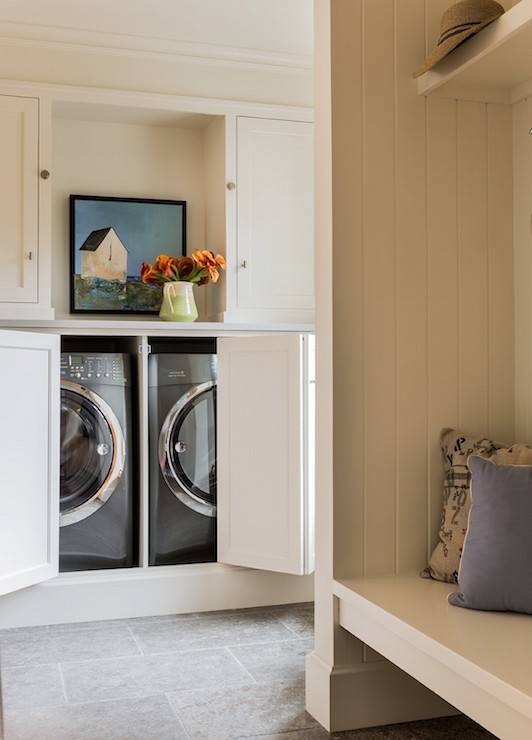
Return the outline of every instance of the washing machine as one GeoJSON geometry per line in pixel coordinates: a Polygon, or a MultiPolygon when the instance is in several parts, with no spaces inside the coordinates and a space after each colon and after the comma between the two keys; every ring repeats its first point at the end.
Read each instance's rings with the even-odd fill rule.
{"type": "Polygon", "coordinates": [[[70,571],[130,567],[135,564],[135,539],[134,534],[135,508],[133,478],[131,466],[133,437],[132,420],[132,384],[130,358],[126,353],[73,353],[63,352],[61,356],[61,444],[60,479],[60,571],[70,571]]]}
{"type": "Polygon", "coordinates": [[[216,353],[153,353],[148,357],[149,379],[150,481],[149,534],[149,565],[165,565],[216,561],[216,353]]]}

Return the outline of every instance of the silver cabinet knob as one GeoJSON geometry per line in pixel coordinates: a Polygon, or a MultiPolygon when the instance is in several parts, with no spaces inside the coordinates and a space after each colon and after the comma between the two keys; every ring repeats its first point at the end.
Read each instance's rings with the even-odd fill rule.
{"type": "Polygon", "coordinates": [[[41,179],[46,180],[50,178],[50,174],[49,170],[45,169],[42,169],[44,170],[41,170],[40,175],[41,179]]]}
{"type": "Polygon", "coordinates": [[[236,184],[233,182],[228,182],[226,186],[227,188],[227,190],[232,191],[236,189],[236,184]]]}

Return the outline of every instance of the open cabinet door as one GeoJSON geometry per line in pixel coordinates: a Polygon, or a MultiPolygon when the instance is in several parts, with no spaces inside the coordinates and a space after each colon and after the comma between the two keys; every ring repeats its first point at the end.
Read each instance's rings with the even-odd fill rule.
{"type": "Polygon", "coordinates": [[[223,563],[300,575],[311,572],[314,567],[313,520],[314,516],[313,465],[313,335],[282,334],[250,337],[230,337],[218,339],[218,560],[223,563]]]}
{"type": "Polygon", "coordinates": [[[59,515],[59,477],[60,345],[58,336],[0,330],[0,595],[49,579],[58,573],[59,515]]]}

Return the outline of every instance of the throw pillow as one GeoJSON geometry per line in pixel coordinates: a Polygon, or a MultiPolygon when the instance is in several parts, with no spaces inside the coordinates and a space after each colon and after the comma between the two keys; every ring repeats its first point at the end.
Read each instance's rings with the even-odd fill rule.
{"type": "Polygon", "coordinates": [[[438,542],[429,561],[428,567],[423,571],[422,576],[456,584],[462,550],[467,527],[470,504],[469,490],[470,486],[470,472],[467,465],[467,460],[472,453],[488,458],[504,446],[485,438],[477,439],[452,429],[444,429],[441,435],[441,447],[445,471],[442,515],[438,542]]]}
{"type": "Polygon", "coordinates": [[[516,465],[500,465],[472,454],[469,464],[472,477],[471,488],[471,506],[468,531],[465,540],[459,573],[459,592],[450,594],[449,601],[452,605],[473,609],[496,611],[510,611],[532,614],[532,466],[516,465]]]}

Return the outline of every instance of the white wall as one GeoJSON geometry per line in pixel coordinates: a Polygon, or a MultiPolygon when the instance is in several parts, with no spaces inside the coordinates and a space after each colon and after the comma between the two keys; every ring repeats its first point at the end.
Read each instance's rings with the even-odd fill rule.
{"type": "Polygon", "coordinates": [[[374,708],[376,724],[390,706],[396,709],[387,715],[402,718],[395,689],[387,690],[386,666],[366,647],[338,627],[331,581],[335,577],[418,572],[425,564],[441,515],[443,469],[438,441],[441,428],[450,426],[511,443],[515,438],[514,351],[512,107],[434,97],[420,98],[412,74],[435,45],[446,0],[316,0],[317,281],[318,417],[316,624],[316,647],[307,667],[307,703],[313,714],[333,730],[357,727],[355,693],[374,708]]]}
{"type": "MultiPolygon", "coordinates": [[[[187,200],[188,252],[205,247],[205,175],[203,163],[204,135],[203,130],[102,122],[55,119],[53,130],[53,265],[53,298],[57,318],[67,317],[69,309],[69,194],[78,194],[178,199],[187,200]]],[[[198,309],[203,309],[204,297],[203,288],[195,288],[198,309]]]]}
{"type": "Polygon", "coordinates": [[[337,574],[379,574],[417,570],[425,563],[428,547],[427,518],[434,534],[440,519],[442,467],[438,439],[441,427],[449,426],[511,442],[514,438],[513,260],[512,251],[512,136],[511,107],[418,96],[412,73],[433,46],[446,0],[334,0],[333,7],[333,260],[343,268],[335,272],[333,287],[334,318],[335,502],[335,569],[337,574]]]}

